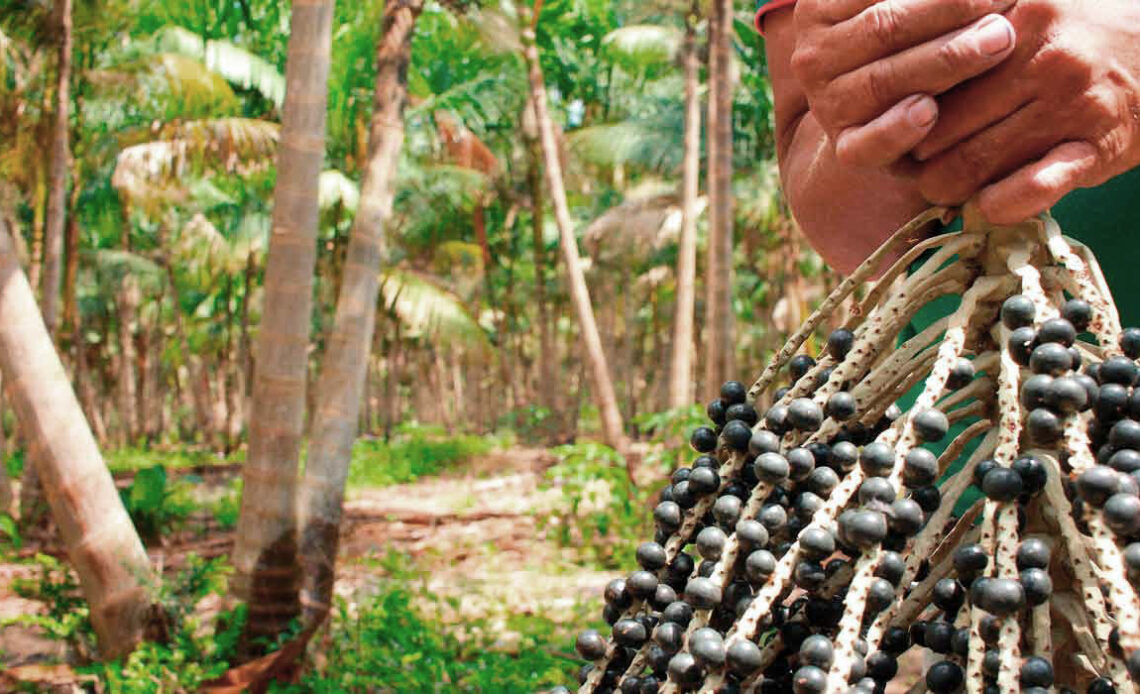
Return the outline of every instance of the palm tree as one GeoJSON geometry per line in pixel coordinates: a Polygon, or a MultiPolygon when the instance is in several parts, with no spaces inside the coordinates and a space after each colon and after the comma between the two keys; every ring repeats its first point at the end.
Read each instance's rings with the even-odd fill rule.
{"type": "Polygon", "coordinates": [[[258,637],[279,635],[299,613],[298,586],[296,495],[300,449],[303,432],[319,193],[319,177],[323,162],[330,46],[334,4],[332,0],[294,0],[288,53],[286,83],[270,245],[266,267],[264,308],[258,341],[247,462],[243,469],[244,490],[234,553],[235,576],[231,587],[237,596],[248,600],[249,616],[245,632],[247,645],[258,637]]]}
{"type": "Polygon", "coordinates": [[[52,145],[49,164],[49,185],[45,232],[45,246],[41,292],[43,315],[49,330],[54,334],[58,326],[59,316],[61,265],[63,243],[67,177],[69,153],[68,140],[69,92],[72,51],[72,33],[71,0],[56,0],[56,9],[59,25],[59,44],[57,76],[56,103],[52,124],[52,145]]]}
{"type": "Polygon", "coordinates": [[[407,73],[415,22],[423,7],[422,0],[385,4],[382,34],[376,50],[377,79],[369,138],[369,153],[361,186],[358,210],[351,230],[332,332],[328,339],[317,389],[315,420],[302,487],[301,555],[304,572],[302,599],[306,624],[320,624],[330,611],[345,483],[357,430],[369,356],[374,333],[380,267],[385,246],[384,231],[392,211],[397,165],[404,138],[403,118],[407,99],[407,73]]]}
{"type": "Polygon", "coordinates": [[[116,658],[130,652],[142,636],[145,617],[151,603],[147,587],[153,580],[149,561],[104,463],[44,323],[30,285],[19,264],[6,223],[0,217],[0,368],[28,446],[30,459],[36,467],[55,520],[90,609],[90,614],[104,658],[116,658]]]}
{"type": "Polygon", "coordinates": [[[590,371],[594,395],[601,418],[604,441],[622,455],[627,456],[629,447],[608,365],[595,318],[587,284],[585,280],[564,186],[558,146],[548,108],[543,75],[539,59],[535,32],[541,1],[533,11],[533,21],[528,21],[527,15],[532,13],[524,7],[520,15],[524,23],[521,34],[524,57],[527,63],[531,97],[539,130],[539,137],[544,157],[545,171],[570,285],[571,298],[575,309],[590,371]]]}
{"type": "Polygon", "coordinates": [[[696,25],[699,18],[700,6],[698,0],[694,0],[685,18],[685,35],[682,56],[685,89],[684,94],[685,123],[682,192],[682,226],[678,249],[676,302],[668,401],[670,409],[688,406],[693,400],[692,376],[694,329],[696,263],[696,230],[697,200],[699,193],[700,137],[701,120],[699,94],[699,61],[696,39],[696,25]]]}
{"type": "Polygon", "coordinates": [[[715,397],[721,383],[731,377],[734,371],[734,323],[732,310],[733,246],[732,154],[733,144],[731,61],[733,46],[733,0],[713,0],[710,27],[708,123],[708,145],[709,237],[706,276],[706,354],[705,389],[708,397],[715,397]]]}

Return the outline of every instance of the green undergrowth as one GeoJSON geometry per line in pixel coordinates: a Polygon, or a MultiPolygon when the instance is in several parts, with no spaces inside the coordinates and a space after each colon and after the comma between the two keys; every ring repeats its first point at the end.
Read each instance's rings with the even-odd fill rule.
{"type": "Polygon", "coordinates": [[[120,449],[109,450],[104,453],[104,458],[108,467],[112,473],[124,473],[161,466],[169,470],[181,470],[193,468],[240,463],[245,460],[245,450],[239,450],[225,457],[213,451],[188,447],[182,448],[153,448],[125,447],[120,449]]]}
{"type": "Polygon", "coordinates": [[[699,406],[643,415],[635,422],[650,444],[647,453],[635,463],[637,485],[630,480],[627,463],[613,448],[594,442],[582,442],[551,449],[559,461],[547,470],[542,484],[544,489],[560,491],[558,502],[540,512],[537,518],[540,528],[564,548],[572,551],[579,562],[605,569],[636,568],[634,553],[639,544],[653,537],[652,504],[667,480],[670,470],[688,465],[693,454],[687,443],[691,430],[705,422],[699,406]]]}
{"type": "Polygon", "coordinates": [[[301,692],[399,692],[403,693],[468,692],[535,692],[573,681],[579,664],[573,650],[573,624],[563,624],[537,614],[510,614],[503,620],[491,616],[455,624],[447,623],[434,616],[443,609],[445,600],[427,588],[401,557],[391,556],[382,563],[391,573],[374,597],[361,604],[340,603],[330,633],[321,643],[319,667],[310,670],[300,684],[276,691],[301,692]]]}
{"type": "Polygon", "coordinates": [[[454,470],[473,458],[486,454],[503,444],[502,440],[494,436],[452,435],[431,427],[405,426],[390,440],[361,438],[354,446],[348,479],[349,488],[374,488],[414,482],[423,477],[438,475],[454,470]]]}
{"type": "MultiPolygon", "coordinates": [[[[573,650],[574,628],[584,621],[587,607],[566,624],[541,615],[508,613],[456,622],[438,617],[454,609],[457,603],[427,588],[424,575],[405,556],[392,554],[376,563],[381,578],[374,591],[349,602],[340,599],[329,629],[311,644],[299,683],[273,685],[274,692],[399,692],[403,693],[468,692],[535,692],[573,681],[579,664],[573,650]]],[[[103,690],[112,694],[153,694],[198,690],[231,667],[246,613],[243,605],[223,613],[202,613],[202,599],[224,592],[228,568],[222,560],[189,559],[185,568],[152,588],[166,616],[166,641],[142,643],[127,659],[99,664],[87,610],[71,572],[57,560],[42,555],[33,560],[40,571],[16,586],[22,596],[45,602],[45,614],[9,620],[39,627],[48,637],[67,642],[89,664],[74,667],[78,672],[98,676],[103,690]]]]}

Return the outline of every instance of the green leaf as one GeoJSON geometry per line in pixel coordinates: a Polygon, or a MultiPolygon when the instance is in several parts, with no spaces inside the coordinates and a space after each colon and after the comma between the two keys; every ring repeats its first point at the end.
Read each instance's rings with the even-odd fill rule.
{"type": "Polygon", "coordinates": [[[204,41],[201,37],[182,27],[170,26],[162,29],[152,37],[154,46],[160,51],[180,54],[202,60],[207,68],[217,73],[228,81],[244,89],[257,91],[280,110],[285,94],[285,78],[272,64],[251,52],[228,41],[211,39],[204,41]]]}
{"type": "Polygon", "coordinates": [[[167,487],[167,474],[164,466],[159,465],[142,469],[137,472],[129,491],[130,507],[137,511],[154,513],[162,509],[166,499],[167,487]]]}
{"type": "Polygon", "coordinates": [[[631,72],[641,72],[654,65],[671,62],[678,52],[682,41],[682,34],[676,28],[658,25],[639,24],[625,26],[612,31],[603,38],[602,43],[606,54],[631,72]]]}

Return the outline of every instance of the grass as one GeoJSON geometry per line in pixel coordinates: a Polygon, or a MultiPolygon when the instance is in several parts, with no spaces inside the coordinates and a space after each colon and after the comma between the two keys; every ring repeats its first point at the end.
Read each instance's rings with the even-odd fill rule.
{"type": "Polygon", "coordinates": [[[149,449],[132,447],[104,451],[104,458],[108,467],[112,473],[132,472],[161,465],[168,470],[178,470],[211,465],[222,465],[242,462],[246,459],[244,450],[234,452],[228,458],[210,450],[189,448],[149,449]]]}
{"type": "Polygon", "coordinates": [[[456,468],[472,458],[488,453],[499,445],[499,441],[493,437],[466,435],[448,436],[434,430],[416,427],[405,430],[388,442],[378,439],[359,439],[354,446],[348,479],[349,488],[375,488],[413,482],[422,477],[438,475],[456,468]]]}
{"type": "Polygon", "coordinates": [[[418,579],[397,569],[390,582],[385,583],[378,594],[352,609],[343,602],[335,618],[326,648],[322,648],[321,664],[289,692],[359,692],[388,691],[405,693],[464,692],[534,692],[573,682],[580,663],[573,650],[574,635],[568,626],[539,615],[510,614],[505,620],[478,619],[458,624],[445,624],[432,615],[441,599],[420,585],[418,579]]]}

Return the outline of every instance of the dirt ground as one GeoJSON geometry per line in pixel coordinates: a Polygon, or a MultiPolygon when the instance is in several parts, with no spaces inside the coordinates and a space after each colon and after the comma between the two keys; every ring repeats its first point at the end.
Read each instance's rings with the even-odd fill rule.
{"type": "MultiPolygon", "coordinates": [[[[461,473],[424,479],[411,484],[352,491],[347,500],[336,593],[349,600],[367,598],[387,576],[378,561],[391,551],[412,557],[426,587],[438,596],[452,598],[449,619],[489,618],[492,624],[502,620],[504,639],[512,638],[505,624],[508,614],[539,614],[558,620],[581,620],[581,605],[599,601],[604,585],[615,574],[588,569],[574,563],[572,554],[548,540],[537,526],[533,512],[555,502],[558,492],[539,489],[543,471],[554,461],[544,449],[515,448],[491,453],[469,463],[461,473]]],[[[65,646],[30,627],[10,625],[0,629],[0,668],[33,668],[74,659],[65,646]]],[[[155,563],[170,572],[177,569],[190,551],[211,558],[231,551],[233,532],[212,532],[206,538],[183,538],[152,554],[155,563]]],[[[35,569],[26,565],[0,563],[0,622],[17,615],[43,613],[44,604],[17,596],[12,589],[14,579],[35,577],[35,569]]],[[[900,676],[887,692],[901,694],[921,674],[921,658],[906,658],[900,665],[900,676]]],[[[224,607],[217,599],[205,601],[199,608],[208,613],[224,607]]],[[[45,547],[28,547],[24,555],[45,547]]]]}
{"type": "MultiPolygon", "coordinates": [[[[378,561],[389,552],[408,555],[427,586],[438,596],[454,598],[455,618],[478,617],[505,620],[508,613],[537,613],[556,619],[574,619],[581,604],[598,598],[611,575],[575,565],[570,553],[547,541],[537,526],[532,512],[552,502],[551,492],[538,489],[542,473],[553,461],[544,449],[514,448],[492,453],[472,461],[458,474],[423,479],[411,484],[349,492],[336,593],[348,599],[366,597],[386,576],[378,561]]],[[[0,629],[0,669],[72,660],[74,654],[33,627],[10,625],[0,629]]],[[[213,531],[203,538],[187,535],[150,554],[156,565],[170,572],[180,567],[190,551],[204,557],[224,556],[233,546],[233,532],[213,531]]],[[[44,613],[44,604],[17,596],[11,587],[14,579],[35,577],[36,569],[23,564],[0,564],[0,622],[15,615],[44,613]]],[[[59,552],[51,543],[30,543],[20,554],[27,557],[37,551],[59,552]]],[[[207,613],[223,606],[215,599],[200,606],[207,613]]]]}

